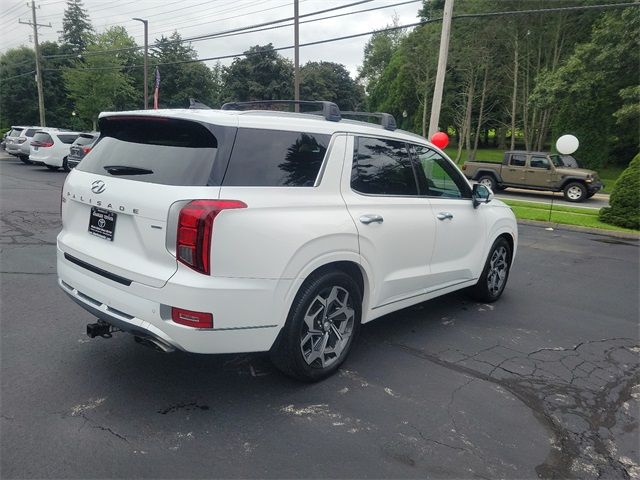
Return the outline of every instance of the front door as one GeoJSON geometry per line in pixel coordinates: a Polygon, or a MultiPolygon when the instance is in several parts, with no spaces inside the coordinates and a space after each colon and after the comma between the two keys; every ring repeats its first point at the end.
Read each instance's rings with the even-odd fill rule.
{"type": "Polygon", "coordinates": [[[341,188],[346,205],[359,233],[360,254],[363,262],[372,272],[374,281],[371,287],[371,306],[375,308],[425,293],[430,272],[428,262],[434,246],[436,226],[429,199],[420,197],[416,177],[416,169],[405,143],[383,137],[351,136],[348,143],[341,188]]]}
{"type": "Polygon", "coordinates": [[[485,222],[482,205],[474,209],[471,197],[471,189],[467,181],[451,162],[434,150],[424,146],[415,145],[410,148],[421,167],[419,171],[419,185],[426,184],[426,188],[421,186],[429,198],[431,205],[436,228],[436,238],[433,252],[429,262],[430,266],[429,291],[461,283],[477,278],[483,268],[486,232],[485,222]]]}
{"type": "Polygon", "coordinates": [[[529,159],[529,165],[527,169],[525,181],[527,186],[552,189],[553,183],[554,171],[550,161],[546,156],[538,155],[532,155],[529,159]]]}

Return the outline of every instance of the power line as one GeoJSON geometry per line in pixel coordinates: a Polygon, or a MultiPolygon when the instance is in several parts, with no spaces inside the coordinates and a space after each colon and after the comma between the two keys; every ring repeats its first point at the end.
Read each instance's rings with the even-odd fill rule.
{"type": "MultiPolygon", "coordinates": [[[[475,18],[481,18],[501,16],[511,16],[519,14],[546,13],[558,13],[566,11],[621,8],[640,7],[640,2],[633,2],[633,3],[564,7],[544,9],[501,12],[491,12],[475,14],[462,14],[452,16],[452,19],[475,18]]],[[[428,24],[441,22],[443,18],[436,18],[403,25],[395,26],[359,33],[304,43],[298,46],[305,47],[346,40],[379,33],[393,31],[420,26],[428,24]]],[[[197,59],[193,59],[170,62],[158,63],[157,66],[163,66],[220,60],[258,55],[268,51],[280,51],[293,49],[294,45],[280,47],[275,47],[271,50],[258,50],[253,52],[249,52],[197,59]]],[[[139,65],[131,65],[124,67],[86,67],[85,70],[110,70],[124,68],[143,68],[139,65]]],[[[45,69],[49,71],[55,71],[61,69],[45,69]]]]}
{"type": "MultiPolygon", "coordinates": [[[[226,30],[214,33],[190,37],[184,39],[173,41],[169,43],[185,43],[195,41],[203,40],[231,33],[240,32],[261,27],[273,25],[293,20],[294,16],[277,20],[262,23],[249,26],[226,30]]],[[[299,16],[302,18],[313,16],[354,6],[365,3],[371,2],[373,0],[361,0],[348,4],[304,14],[299,16]]],[[[101,54],[114,53],[126,51],[138,50],[144,47],[137,46],[128,48],[106,50],[90,52],[91,55],[96,54],[101,54]]],[[[44,58],[70,57],[75,55],[64,54],[47,56],[44,58]]],[[[152,48],[160,45],[156,43],[149,46],[152,48]]],[[[378,8],[389,8],[387,6],[378,8]]]]}
{"type": "Polygon", "coordinates": [[[34,70],[20,74],[15,75],[10,77],[6,77],[6,78],[0,76],[0,81],[5,81],[10,80],[16,78],[22,77],[28,75],[34,74],[36,73],[35,70],[34,70]]]}

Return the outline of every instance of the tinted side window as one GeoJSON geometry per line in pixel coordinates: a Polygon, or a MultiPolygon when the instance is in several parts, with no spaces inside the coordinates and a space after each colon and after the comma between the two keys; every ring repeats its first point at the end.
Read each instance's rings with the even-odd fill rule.
{"type": "Polygon", "coordinates": [[[530,158],[530,167],[533,168],[548,169],[550,168],[549,163],[549,161],[544,157],[536,156],[534,156],[530,158]]]}
{"type": "Polygon", "coordinates": [[[524,155],[515,154],[511,156],[510,163],[511,166],[525,166],[526,162],[526,156],[524,155]]]}
{"type": "Polygon", "coordinates": [[[391,140],[363,137],[357,137],[355,141],[351,180],[351,188],[359,193],[385,195],[418,195],[416,179],[410,156],[405,143],[391,140]]]}
{"type": "Polygon", "coordinates": [[[224,186],[279,186],[310,187],[314,185],[319,172],[331,138],[330,135],[285,131],[242,128],[238,130],[231,158],[223,182],[224,186]]]}
{"type": "Polygon", "coordinates": [[[27,129],[24,134],[27,137],[33,137],[33,136],[37,130],[35,129],[27,129]]]}
{"type": "Polygon", "coordinates": [[[428,196],[452,198],[471,198],[471,192],[467,182],[463,179],[461,174],[454,166],[438,153],[426,147],[417,145],[412,147],[412,150],[416,156],[422,169],[419,173],[419,177],[421,188],[421,193],[428,196]]]}

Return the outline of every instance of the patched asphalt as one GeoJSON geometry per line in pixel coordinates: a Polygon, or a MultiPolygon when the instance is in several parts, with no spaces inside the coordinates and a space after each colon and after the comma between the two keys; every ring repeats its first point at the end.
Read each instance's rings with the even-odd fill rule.
{"type": "Polygon", "coordinates": [[[490,306],[471,301],[462,294],[452,294],[387,316],[364,326],[357,344],[338,374],[318,384],[300,384],[280,375],[264,354],[207,356],[180,353],[162,354],[136,344],[130,336],[118,334],[111,339],[90,339],[84,335],[85,324],[94,320],[57,288],[55,272],[55,237],[60,228],[59,199],[64,175],[0,155],[0,200],[1,304],[0,475],[4,478],[208,478],[225,477],[282,478],[640,478],[638,442],[640,417],[639,256],[639,241],[568,231],[547,231],[537,226],[521,226],[518,256],[503,298],[490,306]]]}

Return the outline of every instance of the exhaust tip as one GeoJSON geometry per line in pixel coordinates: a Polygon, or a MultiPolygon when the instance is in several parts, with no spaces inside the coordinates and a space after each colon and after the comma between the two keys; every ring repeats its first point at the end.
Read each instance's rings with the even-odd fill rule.
{"type": "Polygon", "coordinates": [[[171,353],[175,351],[175,348],[157,339],[150,337],[145,337],[133,336],[136,343],[146,346],[160,352],[165,353],[171,353]]]}

